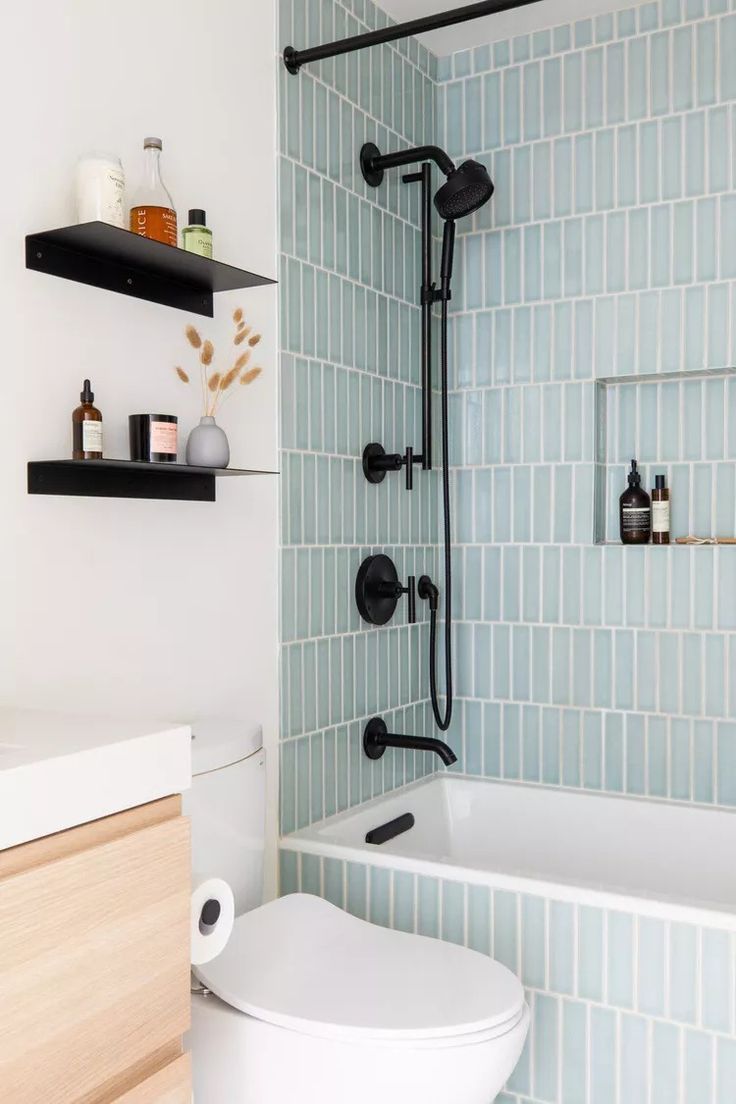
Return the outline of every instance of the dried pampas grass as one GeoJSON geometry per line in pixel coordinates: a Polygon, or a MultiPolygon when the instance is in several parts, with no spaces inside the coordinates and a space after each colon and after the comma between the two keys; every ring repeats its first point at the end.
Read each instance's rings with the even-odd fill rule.
{"type": "MultiPolygon", "coordinates": [[[[214,362],[215,350],[213,343],[208,339],[203,339],[198,330],[192,325],[185,327],[185,337],[190,346],[199,352],[200,378],[202,393],[202,406],[205,416],[214,416],[222,403],[228,396],[234,393],[233,385],[237,382],[246,386],[251,384],[264,372],[260,366],[247,370],[252,354],[252,350],[263,340],[260,333],[253,333],[253,327],[247,324],[242,308],[237,308],[233,313],[232,317],[235,330],[232,343],[237,347],[247,340],[248,347],[238,355],[231,368],[226,372],[215,371],[208,373],[214,362]]],[[[182,368],[176,365],[175,370],[178,377],[185,384],[190,384],[190,375],[182,368]]]]}

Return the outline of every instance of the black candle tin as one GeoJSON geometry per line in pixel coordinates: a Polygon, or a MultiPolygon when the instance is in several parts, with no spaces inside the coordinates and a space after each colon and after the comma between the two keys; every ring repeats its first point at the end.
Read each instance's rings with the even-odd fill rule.
{"type": "Polygon", "coordinates": [[[164,463],[177,463],[177,446],[178,418],[172,415],[162,414],[135,414],[129,416],[130,457],[132,461],[140,461],[164,463]]]}

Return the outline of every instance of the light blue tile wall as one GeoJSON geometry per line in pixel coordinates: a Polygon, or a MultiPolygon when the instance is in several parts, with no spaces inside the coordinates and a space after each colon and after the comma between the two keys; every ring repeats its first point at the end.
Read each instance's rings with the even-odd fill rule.
{"type": "Polygon", "coordinates": [[[733,995],[736,982],[736,936],[731,932],[693,926],[636,913],[579,905],[536,895],[521,894],[478,883],[432,878],[390,869],[323,858],[295,850],[281,850],[282,892],[311,892],[323,896],[360,917],[400,930],[437,936],[494,956],[522,978],[532,1012],[532,1025],[526,1050],[499,1104],[647,1104],[731,1104],[736,1097],[736,1025],[733,995]]]}
{"type": "MultiPolygon", "coordinates": [[[[362,754],[361,733],[367,718],[380,713],[395,730],[422,733],[427,726],[426,628],[408,625],[402,607],[388,629],[366,631],[352,599],[355,575],[364,556],[380,550],[392,556],[402,576],[436,570],[437,501],[433,480],[421,479],[409,500],[398,477],[377,488],[366,483],[359,463],[365,443],[379,440],[390,451],[418,444],[420,424],[418,283],[420,240],[416,189],[400,185],[400,174],[389,174],[385,188],[370,190],[359,173],[360,146],[369,138],[385,148],[433,140],[436,60],[414,40],[309,66],[295,79],[280,68],[280,144],[279,177],[281,275],[281,827],[288,832],[412,780],[434,768],[428,756],[394,752],[373,764],[362,754]]],[[[279,38],[283,44],[330,40],[386,24],[386,15],[366,0],[345,4],[332,0],[281,0],[279,38]]]]}
{"type": "MultiPolygon", "coordinates": [[[[411,731],[430,726],[426,702],[426,626],[364,632],[353,609],[352,583],[358,563],[371,548],[388,548],[404,572],[437,562],[438,498],[425,482],[409,503],[396,480],[379,499],[368,494],[357,461],[370,436],[401,449],[419,431],[416,200],[394,180],[370,196],[355,169],[361,141],[378,134],[378,145],[431,140],[488,164],[498,188],[492,204],[460,227],[453,319],[452,456],[456,536],[457,709],[450,740],[459,754],[458,771],[513,780],[736,807],[736,549],[624,548],[594,542],[613,533],[613,505],[632,449],[648,474],[665,469],[672,487],[674,531],[735,532],[736,392],[733,379],[702,374],[736,367],[736,19],[734,0],[662,0],[434,60],[414,41],[309,67],[297,80],[281,75],[282,421],[282,828],[286,832],[434,769],[434,764],[398,754],[371,766],[359,752],[363,721],[377,711],[411,731]]],[[[625,913],[314,857],[281,851],[282,892],[305,889],[373,922],[467,944],[506,963],[524,980],[534,1014],[529,1046],[500,1104],[732,1104],[736,1097],[735,936],[625,913]]],[[[282,0],[280,42],[320,41],[381,24],[387,18],[368,2],[282,0]]]]}
{"type": "Polygon", "coordinates": [[[663,471],[671,488],[673,535],[736,535],[736,297],[736,87],[730,43],[736,42],[736,17],[725,3],[687,3],[677,0],[595,18],[540,36],[524,36],[468,59],[456,55],[440,62],[436,110],[440,140],[488,165],[497,189],[491,205],[459,225],[458,288],[453,300],[453,444],[458,652],[469,660],[458,676],[460,698],[451,738],[461,752],[458,770],[513,779],[734,806],[736,755],[736,551],[732,548],[626,548],[594,543],[618,539],[618,501],[630,457],[640,458],[647,486],[663,471]],[[485,90],[480,121],[469,106],[481,84],[485,90]]]}

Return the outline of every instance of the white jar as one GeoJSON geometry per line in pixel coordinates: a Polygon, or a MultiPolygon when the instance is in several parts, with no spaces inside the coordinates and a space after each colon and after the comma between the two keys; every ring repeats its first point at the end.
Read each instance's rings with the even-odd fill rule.
{"type": "Polygon", "coordinates": [[[76,171],[76,194],[78,223],[83,223],[98,220],[120,228],[125,228],[125,183],[123,169],[120,159],[113,155],[95,151],[78,160],[76,171]]]}

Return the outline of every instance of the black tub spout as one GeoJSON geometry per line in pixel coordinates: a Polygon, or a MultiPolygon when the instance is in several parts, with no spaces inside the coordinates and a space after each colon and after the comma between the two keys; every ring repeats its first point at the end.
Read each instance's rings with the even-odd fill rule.
{"type": "Polygon", "coordinates": [[[419,751],[429,751],[438,755],[446,766],[450,766],[457,761],[457,757],[449,746],[441,740],[433,738],[394,734],[389,733],[385,724],[381,718],[372,718],[365,727],[363,739],[363,748],[368,758],[375,760],[380,758],[388,747],[419,751]]]}

